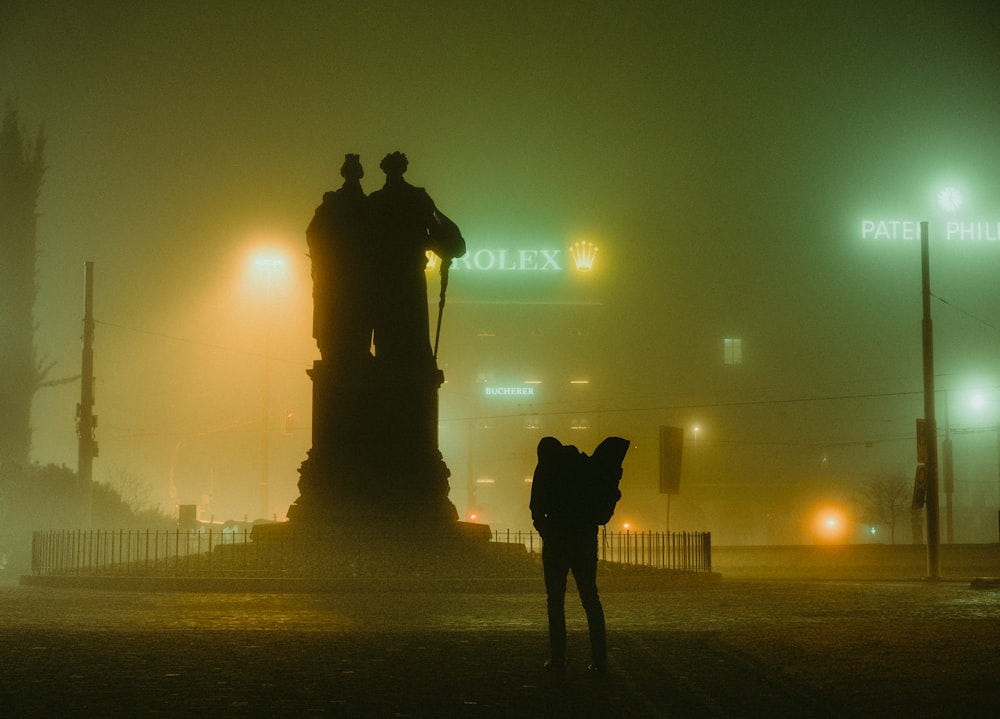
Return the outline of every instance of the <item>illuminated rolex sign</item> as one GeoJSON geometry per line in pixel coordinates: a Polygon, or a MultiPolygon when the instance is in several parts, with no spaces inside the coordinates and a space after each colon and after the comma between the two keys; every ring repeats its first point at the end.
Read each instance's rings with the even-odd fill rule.
{"type": "MultiPolygon", "coordinates": [[[[946,214],[947,218],[943,223],[945,240],[959,242],[1000,242],[1000,220],[970,219],[956,216],[963,210],[966,203],[964,194],[956,187],[946,187],[938,192],[937,199],[938,208],[946,214]]],[[[866,219],[861,221],[861,230],[862,240],[920,240],[920,220],[896,219],[866,219]]]]}
{"type": "Polygon", "coordinates": [[[452,260],[451,269],[462,272],[521,273],[553,274],[562,273],[571,268],[580,272],[588,272],[594,269],[598,248],[594,243],[587,241],[578,241],[571,246],[568,251],[558,248],[509,249],[493,248],[470,249],[464,256],[452,260]]]}
{"type": "Polygon", "coordinates": [[[452,262],[451,269],[459,271],[531,272],[560,272],[564,271],[563,251],[559,249],[479,249],[467,252],[463,257],[455,258],[452,262]]]}

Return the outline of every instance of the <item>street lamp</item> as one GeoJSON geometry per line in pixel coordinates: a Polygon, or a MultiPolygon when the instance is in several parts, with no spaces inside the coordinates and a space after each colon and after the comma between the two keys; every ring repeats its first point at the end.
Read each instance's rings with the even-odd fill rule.
{"type": "MultiPolygon", "coordinates": [[[[985,419],[992,419],[996,435],[998,490],[1000,492],[1000,421],[998,421],[995,411],[991,411],[990,393],[982,391],[975,391],[970,395],[969,404],[978,417],[977,425],[985,419]]],[[[1000,531],[1000,510],[998,510],[998,531],[1000,531]]]]}
{"type": "MultiPolygon", "coordinates": [[[[942,444],[942,472],[946,505],[946,527],[948,544],[953,543],[952,497],[954,490],[954,464],[949,411],[957,409],[958,419],[955,433],[980,433],[989,430],[982,423],[989,420],[990,410],[990,401],[989,392],[980,390],[963,391],[958,402],[953,403],[952,399],[955,389],[945,394],[945,435],[942,444]]],[[[998,470],[998,478],[1000,478],[1000,428],[997,428],[998,470]]]]}
{"type": "MultiPolygon", "coordinates": [[[[693,428],[693,435],[694,437],[693,441],[692,462],[692,470],[695,470],[695,465],[697,461],[698,447],[698,441],[700,430],[700,426],[696,425],[693,428]]],[[[695,471],[692,471],[692,475],[694,475],[695,471]]]]}
{"type": "Polygon", "coordinates": [[[285,259],[276,255],[259,255],[254,261],[254,266],[263,272],[265,285],[264,300],[264,371],[262,404],[261,477],[259,489],[260,493],[260,511],[262,520],[269,517],[269,471],[270,459],[269,455],[270,435],[270,353],[272,322],[272,305],[271,298],[272,288],[275,277],[286,265],[285,259]]]}
{"type": "Polygon", "coordinates": [[[950,426],[949,411],[950,405],[949,396],[946,392],[945,401],[945,434],[942,443],[942,475],[946,506],[946,540],[948,544],[954,544],[953,529],[953,509],[954,475],[953,446],[950,434],[950,426]]]}

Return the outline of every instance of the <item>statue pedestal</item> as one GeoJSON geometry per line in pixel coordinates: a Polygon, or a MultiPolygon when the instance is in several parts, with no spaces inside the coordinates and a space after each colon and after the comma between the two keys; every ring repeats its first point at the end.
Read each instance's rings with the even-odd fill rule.
{"type": "Polygon", "coordinates": [[[313,383],[313,425],[312,448],[300,469],[299,498],[288,510],[289,521],[298,528],[323,531],[342,527],[403,526],[415,531],[434,531],[456,524],[459,515],[448,498],[450,473],[440,453],[437,440],[438,392],[444,376],[435,366],[383,368],[373,358],[353,366],[337,366],[325,361],[317,361],[309,372],[313,383]]]}
{"type": "Polygon", "coordinates": [[[353,525],[319,529],[303,528],[292,522],[258,525],[254,529],[250,546],[225,545],[215,548],[220,566],[225,566],[226,562],[250,564],[262,575],[276,575],[288,578],[365,582],[364,587],[375,588],[384,580],[420,581],[430,579],[440,580],[527,577],[539,577],[538,559],[529,555],[523,543],[491,542],[491,530],[485,525],[456,522],[423,531],[399,524],[373,522],[366,526],[353,525]]]}

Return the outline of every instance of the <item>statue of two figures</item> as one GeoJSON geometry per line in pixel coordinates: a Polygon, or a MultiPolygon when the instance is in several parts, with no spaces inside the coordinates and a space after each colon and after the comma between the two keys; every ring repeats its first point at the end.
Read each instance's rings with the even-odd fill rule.
{"type": "Polygon", "coordinates": [[[457,512],[448,498],[450,473],[438,449],[438,391],[444,380],[430,342],[426,273],[428,249],[441,258],[442,290],[438,329],[450,261],[465,254],[465,243],[457,226],[440,212],[424,189],[409,184],[403,177],[408,165],[406,155],[394,151],[379,164],[385,175],[384,187],[366,196],[362,186],[363,169],[358,155],[348,154],[341,169],[343,187],[325,194],[306,232],[312,266],[314,313],[313,331],[322,357],[309,372],[313,383],[312,449],[300,468],[299,497],[287,513],[293,524],[319,529],[349,526],[397,524],[433,528],[457,522],[457,512]]]}

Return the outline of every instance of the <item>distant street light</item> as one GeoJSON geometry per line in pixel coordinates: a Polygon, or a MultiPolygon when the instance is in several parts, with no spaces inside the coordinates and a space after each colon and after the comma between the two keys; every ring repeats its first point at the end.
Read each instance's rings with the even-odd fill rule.
{"type": "Polygon", "coordinates": [[[953,525],[954,464],[953,453],[953,445],[950,433],[950,404],[949,393],[945,394],[945,434],[942,443],[942,468],[943,489],[945,496],[946,509],[945,513],[946,535],[946,540],[949,545],[954,542],[953,525]]]}
{"type": "Polygon", "coordinates": [[[976,392],[970,397],[969,404],[977,412],[984,410],[987,405],[986,395],[981,392],[976,392]]]}
{"type": "MultiPolygon", "coordinates": [[[[972,393],[969,398],[969,405],[977,415],[976,424],[982,428],[984,422],[991,422],[996,432],[998,492],[1000,492],[1000,418],[994,408],[996,404],[992,396],[993,392],[977,390],[972,393]]],[[[1000,531],[1000,510],[998,510],[998,531],[1000,531]]]]}
{"type": "Polygon", "coordinates": [[[270,517],[269,496],[269,472],[270,458],[269,454],[270,436],[270,358],[271,335],[273,319],[272,314],[273,310],[271,301],[272,287],[276,273],[285,268],[286,262],[282,257],[271,255],[257,256],[253,265],[263,271],[265,287],[264,298],[265,303],[264,314],[264,378],[263,382],[261,460],[262,464],[260,486],[260,511],[262,520],[270,517]]]}
{"type": "MultiPolygon", "coordinates": [[[[961,393],[960,401],[952,402],[957,391],[953,390],[945,392],[945,434],[942,444],[942,467],[943,487],[946,503],[946,537],[949,544],[954,543],[953,530],[954,457],[950,413],[957,409],[958,418],[954,429],[955,433],[981,432],[987,430],[983,426],[984,421],[989,422],[991,413],[989,392],[978,389],[961,393]]],[[[1000,428],[998,428],[997,439],[998,459],[998,479],[1000,479],[1000,428]]]]}
{"type": "Polygon", "coordinates": [[[693,433],[694,439],[693,439],[692,462],[692,475],[696,474],[695,473],[695,465],[697,461],[698,447],[698,441],[700,430],[700,426],[696,425],[693,428],[693,433]]]}

